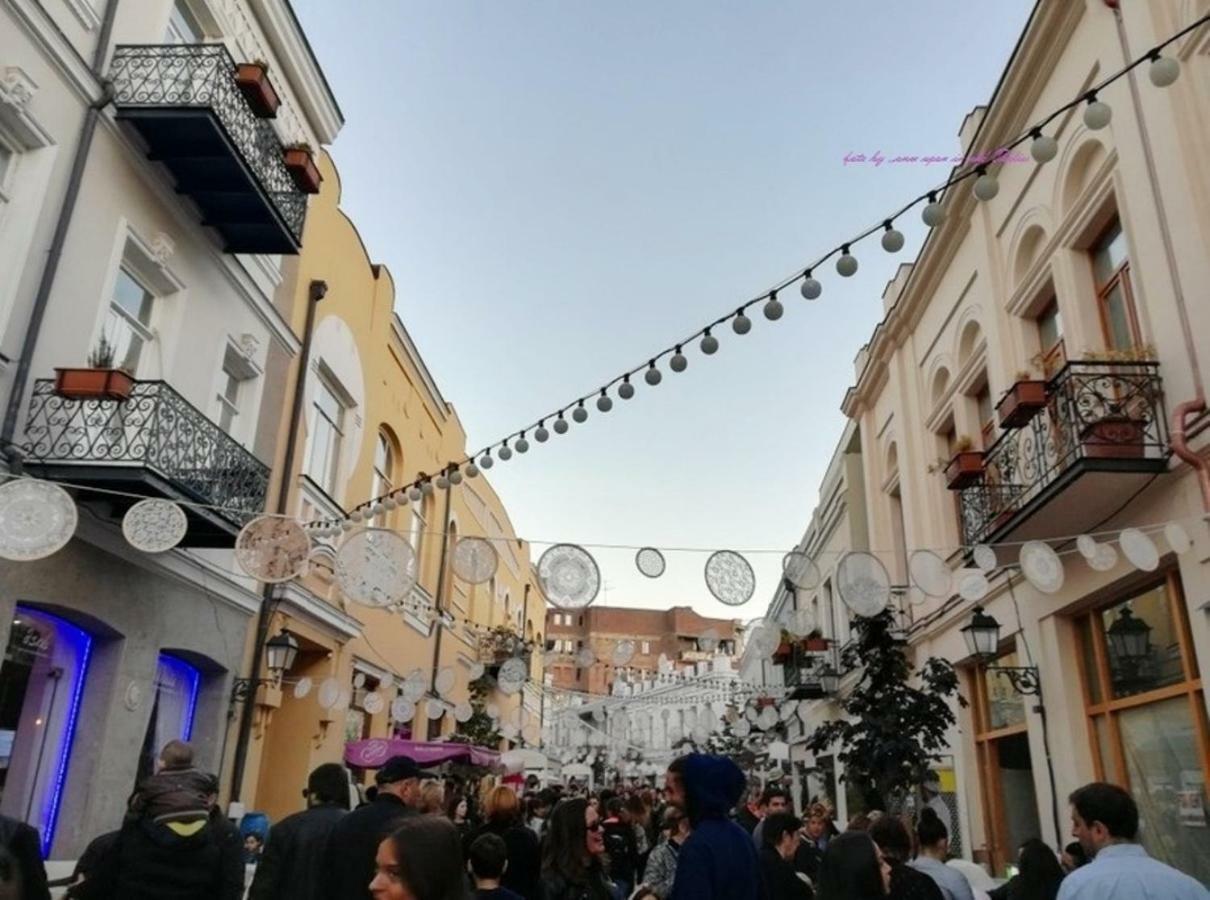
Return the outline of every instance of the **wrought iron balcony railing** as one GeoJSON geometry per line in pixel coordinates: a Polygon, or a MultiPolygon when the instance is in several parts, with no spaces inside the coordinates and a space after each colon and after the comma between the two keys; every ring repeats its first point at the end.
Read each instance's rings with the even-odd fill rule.
{"type": "Polygon", "coordinates": [[[271,470],[163,381],[136,381],[129,399],[124,401],[67,399],[56,394],[54,380],[42,379],[35,382],[27,421],[25,454],[31,467],[71,468],[75,478],[101,477],[110,482],[119,481],[114,470],[139,470],[158,477],[174,497],[217,508],[209,512],[222,518],[231,534],[263,510],[271,470]]]}
{"type": "Polygon", "coordinates": [[[964,541],[968,546],[989,541],[1005,529],[1037,499],[1079,469],[1107,471],[1163,471],[1169,452],[1162,386],[1157,362],[1079,362],[1068,362],[1047,384],[1047,404],[1022,428],[1005,430],[985,454],[981,482],[962,490],[960,497],[964,541]]]}
{"type": "MultiPolygon", "coordinates": [[[[146,124],[140,128],[149,139],[158,158],[173,156],[187,157],[201,143],[173,117],[175,112],[207,112],[216,119],[297,244],[301,243],[306,210],[306,196],[298,189],[283,161],[283,145],[270,121],[257,117],[235,81],[236,65],[223,44],[209,43],[178,45],[123,45],[115,48],[110,73],[115,94],[114,103],[120,117],[158,120],[161,132],[151,132],[146,124]],[[169,150],[153,146],[162,133],[171,146],[169,150]]],[[[204,183],[207,174],[205,164],[199,165],[196,177],[204,183]]],[[[184,173],[174,170],[179,179],[184,173]]]]}

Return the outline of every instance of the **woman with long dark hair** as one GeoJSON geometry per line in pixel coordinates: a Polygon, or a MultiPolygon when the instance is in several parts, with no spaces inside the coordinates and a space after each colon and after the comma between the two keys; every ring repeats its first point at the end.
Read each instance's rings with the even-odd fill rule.
{"type": "Polygon", "coordinates": [[[1056,900],[1064,874],[1055,853],[1039,838],[1031,838],[1021,845],[1018,858],[1019,870],[1007,883],[990,892],[991,900],[1056,900]]]}
{"type": "Polygon", "coordinates": [[[403,820],[397,829],[380,843],[375,861],[376,873],[368,888],[375,900],[467,900],[468,892],[460,837],[455,827],[441,816],[415,816],[403,820]]]}
{"type": "Polygon", "coordinates": [[[945,864],[949,854],[949,843],[948,828],[933,808],[925,806],[921,811],[916,827],[919,850],[917,858],[910,863],[913,868],[931,877],[937,884],[946,900],[975,900],[970,883],[964,875],[956,869],[945,864]]]}
{"type": "Polygon", "coordinates": [[[890,885],[891,870],[874,842],[865,831],[846,831],[829,841],[819,865],[817,886],[817,900],[880,900],[887,895],[890,885]]]}
{"type": "Polygon", "coordinates": [[[603,860],[604,846],[602,827],[598,812],[581,797],[563,801],[557,805],[551,815],[548,826],[542,864],[543,900],[612,900],[614,893],[612,884],[607,879],[603,860]]]}
{"type": "Polygon", "coordinates": [[[454,793],[448,800],[446,808],[446,815],[464,839],[470,834],[474,827],[470,817],[470,805],[464,794],[454,793]]]}

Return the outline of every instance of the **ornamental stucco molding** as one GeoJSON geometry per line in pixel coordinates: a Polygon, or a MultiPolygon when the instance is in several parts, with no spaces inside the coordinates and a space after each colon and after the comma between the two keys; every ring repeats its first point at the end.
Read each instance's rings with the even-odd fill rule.
{"type": "Polygon", "coordinates": [[[38,86],[28,74],[18,66],[7,66],[0,75],[0,105],[9,107],[18,114],[24,114],[28,106],[38,90],[38,86]]]}

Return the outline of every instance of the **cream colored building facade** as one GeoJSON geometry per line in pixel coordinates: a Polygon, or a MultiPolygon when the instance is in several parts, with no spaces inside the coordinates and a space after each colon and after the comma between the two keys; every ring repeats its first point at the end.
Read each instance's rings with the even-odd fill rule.
{"type": "MultiPolygon", "coordinates": [[[[976,543],[996,547],[996,565],[980,603],[1001,625],[998,667],[1037,667],[1041,696],[1022,696],[1005,674],[985,671],[969,652],[961,629],[971,621],[976,603],[957,594],[930,599],[914,589],[899,594],[913,655],[944,657],[959,666],[967,707],[951,735],[952,769],[964,852],[1001,873],[1028,836],[1040,836],[1054,847],[1071,839],[1066,797],[1076,787],[1099,778],[1124,784],[1137,797],[1148,851],[1210,882],[1210,734],[1202,675],[1210,667],[1210,543],[1198,471],[1171,451],[1179,405],[1203,399],[1210,383],[1210,28],[1179,41],[1167,51],[1181,62],[1181,79],[1163,90],[1150,82],[1145,64],[1099,97],[1114,110],[1104,130],[1090,131],[1078,106],[1047,126],[1058,142],[1058,156],[1044,165],[1033,161],[993,166],[1000,192],[990,202],[977,201],[967,181],[945,194],[945,220],[933,229],[916,261],[901,267],[883,294],[885,317],[856,359],[856,379],[842,407],[858,431],[865,539],[898,585],[910,585],[911,554],[937,551],[954,570],[956,585],[973,570],[976,543]],[[1124,529],[1179,521],[1193,546],[1184,550],[1179,533],[1170,541],[1161,529],[1150,530],[1158,559],[1148,572],[1120,558],[1094,569],[1079,552],[1074,537],[1092,532],[1113,545],[1124,529]],[[1047,541],[1061,556],[1063,584],[1045,593],[1022,578],[1017,555],[1025,541],[1047,541]],[[1024,378],[1046,381],[1046,403],[1017,428],[1001,426],[997,401],[1024,378]],[[982,470],[961,490],[947,490],[945,465],[966,437],[982,453],[982,470]],[[1122,622],[1146,624],[1144,645],[1132,650],[1122,639],[1122,622]]],[[[992,152],[1108,74],[1210,10],[1210,2],[1122,3],[1120,13],[1101,0],[1041,0],[988,106],[977,108],[962,124],[963,152],[992,152]]],[[[815,524],[830,519],[827,490],[805,542],[826,574],[837,562],[835,550],[861,549],[833,530],[834,544],[815,524]]],[[[1195,409],[1185,418],[1189,448],[1204,467],[1210,446],[1210,417],[1195,409]]],[[[818,720],[837,714],[820,700],[818,720]]]]}

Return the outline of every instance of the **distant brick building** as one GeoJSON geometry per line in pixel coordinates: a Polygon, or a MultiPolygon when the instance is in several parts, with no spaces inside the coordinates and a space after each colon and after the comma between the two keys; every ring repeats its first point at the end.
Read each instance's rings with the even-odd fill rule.
{"type": "Polygon", "coordinates": [[[718,655],[735,656],[737,651],[737,625],[736,621],[702,617],[686,606],[663,610],[594,606],[583,610],[570,612],[552,609],[547,612],[547,645],[552,651],[546,670],[550,686],[599,694],[608,694],[618,673],[629,669],[633,675],[656,672],[662,654],[674,670],[692,669],[695,663],[709,660],[718,655]],[[614,649],[622,639],[634,642],[634,654],[624,667],[614,665],[614,649]],[[589,666],[577,658],[586,647],[595,657],[589,666]]]}

